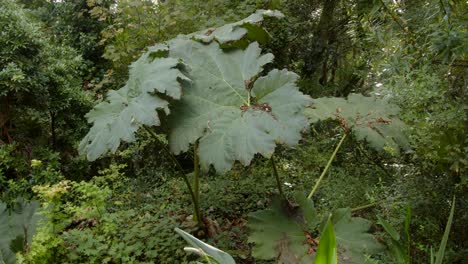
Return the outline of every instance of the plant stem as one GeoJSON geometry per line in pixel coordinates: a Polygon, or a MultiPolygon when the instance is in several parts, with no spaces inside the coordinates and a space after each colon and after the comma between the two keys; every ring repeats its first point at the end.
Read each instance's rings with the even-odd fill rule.
{"type": "Polygon", "coordinates": [[[207,264],[212,264],[212,263],[209,257],[205,252],[204,255],[203,255],[205,259],[207,262],[207,264]]]}
{"type": "Polygon", "coordinates": [[[276,165],[273,154],[270,159],[273,172],[275,176],[279,192],[281,196],[285,199],[287,199],[286,198],[283,191],[282,186],[277,169],[276,165]]]}
{"type": "MultiPolygon", "coordinates": [[[[194,172],[193,185],[193,189],[194,195],[197,201],[198,204],[199,202],[199,166],[198,147],[198,139],[193,146],[194,166],[194,172]]],[[[201,215],[197,214],[196,213],[196,217],[198,217],[201,215]]],[[[195,220],[198,221],[198,219],[195,220]]]]}
{"type": "Polygon", "coordinates": [[[171,159],[178,169],[180,174],[182,177],[186,185],[192,199],[193,204],[194,208],[195,217],[197,222],[200,227],[203,226],[202,218],[201,215],[199,207],[199,202],[193,190],[188,178],[185,173],[183,168],[179,162],[176,158],[159,139],[152,129],[147,126],[143,125],[144,129],[158,142],[161,147],[171,159]]]}
{"type": "Polygon", "coordinates": [[[366,205],[356,207],[351,209],[351,211],[352,213],[362,210],[370,208],[375,206],[379,204],[381,202],[373,202],[375,203],[371,203],[366,205]]]}
{"type": "Polygon", "coordinates": [[[342,144],[347,136],[348,132],[345,132],[343,136],[340,141],[336,147],[329,160],[327,164],[319,178],[315,185],[310,193],[307,198],[310,199],[312,199],[311,198],[317,189],[329,168],[337,153],[342,144]]]}

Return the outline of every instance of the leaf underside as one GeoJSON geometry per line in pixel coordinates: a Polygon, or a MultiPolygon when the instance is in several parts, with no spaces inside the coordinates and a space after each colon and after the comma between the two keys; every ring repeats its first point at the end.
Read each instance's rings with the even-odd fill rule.
{"type": "Polygon", "coordinates": [[[312,123],[322,120],[343,118],[358,140],[366,140],[375,150],[382,150],[386,146],[391,146],[397,153],[400,148],[405,149],[409,148],[409,144],[403,132],[406,128],[405,124],[396,117],[401,110],[395,105],[391,104],[384,100],[380,100],[374,97],[368,97],[358,94],[350,94],[347,99],[330,97],[314,99],[314,103],[311,107],[306,109],[305,114],[312,123]]]}
{"type": "Polygon", "coordinates": [[[222,50],[216,41],[206,45],[192,40],[176,39],[169,42],[170,52],[170,57],[179,58],[183,61],[188,71],[187,75],[193,81],[184,83],[183,90],[184,96],[171,107],[172,114],[169,118],[170,130],[169,140],[171,149],[176,154],[187,151],[190,145],[199,139],[199,152],[201,167],[206,170],[213,165],[217,172],[222,173],[230,169],[234,161],[238,160],[244,165],[248,165],[257,153],[265,157],[271,157],[277,143],[282,143],[290,146],[296,144],[300,138],[300,133],[307,125],[307,121],[302,112],[305,107],[311,103],[311,98],[299,92],[295,82],[298,77],[295,73],[284,70],[273,70],[266,76],[258,78],[253,85],[252,90],[253,97],[249,106],[248,92],[245,84],[261,74],[264,65],[272,61],[274,55],[268,54],[261,55],[261,50],[257,42],[252,43],[244,50],[239,49],[226,52],[222,50]]]}
{"type": "Polygon", "coordinates": [[[180,235],[192,246],[198,249],[202,249],[205,253],[212,257],[220,263],[225,264],[235,264],[235,262],[231,255],[202,241],[186,232],[176,227],[175,231],[180,235]]]}

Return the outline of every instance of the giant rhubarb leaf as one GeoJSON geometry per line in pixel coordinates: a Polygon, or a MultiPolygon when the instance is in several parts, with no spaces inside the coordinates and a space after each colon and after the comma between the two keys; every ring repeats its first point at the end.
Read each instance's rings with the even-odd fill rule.
{"type": "Polygon", "coordinates": [[[223,51],[215,41],[207,45],[195,41],[178,38],[170,42],[170,57],[182,59],[188,70],[187,75],[193,82],[184,82],[183,97],[171,107],[170,125],[171,129],[169,139],[171,150],[176,154],[188,150],[190,144],[200,139],[199,154],[202,167],[207,170],[211,164],[220,173],[229,170],[236,159],[247,166],[257,152],[265,157],[271,157],[278,142],[293,146],[300,138],[300,132],[308,125],[303,113],[304,108],[311,103],[311,98],[299,92],[295,84],[298,75],[287,71],[272,70],[268,75],[257,79],[265,64],[269,63],[273,58],[272,54],[261,55],[261,50],[255,41],[244,50],[223,51]]]}
{"type": "Polygon", "coordinates": [[[88,159],[92,161],[98,158],[108,152],[115,152],[122,141],[131,142],[135,140],[135,133],[141,125],[146,125],[151,126],[160,124],[157,110],[164,110],[167,114],[169,113],[168,102],[156,94],[160,93],[178,100],[181,96],[182,89],[179,80],[188,80],[179,69],[180,64],[178,60],[173,58],[158,58],[152,59],[153,55],[167,53],[167,48],[159,44],[143,55],[135,62],[131,66],[128,80],[125,86],[117,91],[111,90],[108,94],[106,100],[95,106],[94,109],[87,114],[88,121],[94,124],[89,132],[81,142],[79,146],[79,150],[81,154],[86,154],[88,159]]]}
{"type": "Polygon", "coordinates": [[[207,29],[187,35],[180,36],[180,37],[198,40],[204,43],[210,43],[214,40],[216,41],[224,47],[245,47],[248,41],[242,41],[245,37],[250,40],[257,41],[262,43],[266,41],[269,35],[260,25],[266,16],[267,17],[281,18],[285,16],[281,12],[274,10],[257,10],[256,12],[243,20],[216,28],[211,28],[207,29]]]}
{"type": "Polygon", "coordinates": [[[270,208],[250,214],[249,219],[248,226],[251,231],[248,241],[250,243],[255,243],[252,254],[255,258],[262,259],[277,259],[279,264],[306,263],[311,263],[313,258],[308,241],[313,242],[309,232],[317,226],[318,221],[312,200],[306,199],[304,195],[297,193],[296,198],[299,205],[293,208],[288,204],[278,198],[274,199],[270,208]]]}
{"type": "MultiPolygon", "coordinates": [[[[157,110],[163,110],[169,114],[168,101],[156,94],[163,94],[178,100],[181,96],[181,83],[189,81],[179,69],[181,59],[193,67],[191,77],[198,78],[199,84],[193,87],[200,87],[207,83],[204,78],[218,78],[223,76],[216,76],[217,64],[222,63],[227,78],[231,69],[237,70],[242,67],[243,80],[234,75],[239,72],[232,73],[233,79],[220,79],[228,85],[237,85],[236,81],[248,80],[262,70],[262,66],[272,59],[271,55],[262,56],[263,61],[256,62],[252,59],[248,60],[248,56],[259,57],[260,49],[247,49],[253,53],[238,51],[223,53],[217,44],[221,44],[223,48],[246,47],[252,41],[265,41],[269,34],[260,26],[265,17],[280,18],[284,16],[280,11],[264,10],[259,10],[250,16],[238,22],[228,24],[218,28],[212,28],[191,34],[179,36],[171,42],[171,58],[165,58],[169,51],[166,45],[158,45],[153,47],[131,66],[128,82],[124,87],[116,91],[110,91],[106,99],[87,114],[88,121],[94,125],[79,145],[80,154],[86,154],[88,159],[92,161],[109,152],[115,152],[122,141],[130,142],[135,140],[135,133],[141,125],[160,125],[157,110]],[[214,71],[214,76],[204,75],[197,75],[197,67],[207,67],[214,71]],[[188,57],[196,52],[196,58],[188,57]],[[203,45],[197,42],[206,43],[211,45],[203,45]],[[237,55],[245,56],[244,60],[237,55]],[[204,59],[203,55],[209,56],[204,59]]],[[[271,115],[247,109],[245,114],[246,120],[238,120],[247,130],[251,129],[255,120],[249,116],[264,116],[271,119],[271,115]]],[[[195,125],[195,132],[188,132],[189,142],[194,143],[194,133],[200,137],[204,134],[199,131],[199,127],[207,128],[209,119],[201,118],[204,123],[195,125]]],[[[258,146],[252,150],[246,150],[250,153],[259,152],[271,153],[274,144],[267,138],[268,147],[258,146]]],[[[259,136],[268,131],[273,124],[271,120],[258,125],[266,128],[252,131],[259,136]]],[[[214,97],[221,97],[230,93],[223,94],[216,83],[210,82],[213,86],[203,88],[216,90],[214,97]]],[[[231,159],[223,163],[218,162],[218,168],[226,170],[231,159]]],[[[195,112],[203,111],[204,102],[195,106],[195,112]]],[[[244,163],[250,161],[246,154],[241,157],[244,163]]],[[[221,117],[228,123],[235,118],[221,117]]],[[[205,93],[202,98],[214,101],[205,93]]],[[[181,148],[175,148],[176,151],[187,150],[185,146],[181,148]]],[[[197,94],[197,92],[192,92],[187,88],[186,93],[197,94]]],[[[180,126],[190,126],[194,124],[180,124],[180,126]]],[[[289,72],[282,75],[293,76],[289,72]]],[[[191,105],[182,104],[182,108],[191,105]]],[[[190,112],[190,108],[181,111],[190,112]]],[[[209,162],[204,162],[205,168],[209,162]]],[[[240,86],[233,89],[242,89],[240,86]]],[[[184,145],[184,139],[180,144],[184,145]]]]}
{"type": "MultiPolygon", "coordinates": [[[[298,205],[294,207],[277,199],[272,204],[268,209],[252,213],[249,218],[249,222],[248,226],[251,231],[248,242],[255,243],[252,253],[253,256],[260,259],[277,259],[280,264],[293,264],[312,263],[317,249],[317,244],[322,238],[314,238],[313,235],[319,233],[318,226],[319,221],[311,200],[306,198],[303,194],[296,193],[295,198],[298,205]]],[[[376,253],[383,249],[381,245],[368,233],[371,223],[365,219],[351,216],[351,210],[347,208],[335,210],[332,214],[331,221],[333,225],[336,239],[338,258],[338,263],[342,263],[357,264],[366,263],[366,255],[371,255],[376,253]]]]}
{"type": "Polygon", "coordinates": [[[339,263],[353,263],[355,264],[366,263],[366,255],[371,255],[380,252],[383,248],[381,244],[379,244],[371,234],[367,233],[371,226],[371,222],[365,219],[358,217],[351,217],[351,208],[342,208],[334,211],[332,215],[332,221],[335,232],[338,249],[339,263]]]}
{"type": "Polygon", "coordinates": [[[16,263],[16,253],[21,252],[26,252],[29,243],[30,246],[34,234],[39,217],[37,213],[36,214],[40,204],[34,201],[30,202],[26,202],[20,199],[19,207],[15,211],[11,212],[8,211],[5,204],[0,202],[0,263],[11,264],[16,263]]]}
{"type": "Polygon", "coordinates": [[[359,140],[366,140],[375,150],[380,150],[387,146],[392,147],[397,153],[400,148],[406,149],[410,146],[403,132],[406,127],[403,122],[396,118],[400,110],[396,105],[391,104],[384,100],[380,100],[374,97],[368,97],[358,94],[350,94],[347,99],[330,97],[315,99],[313,105],[304,112],[311,122],[316,122],[320,120],[333,119],[339,120],[342,124],[351,130],[359,140]]]}

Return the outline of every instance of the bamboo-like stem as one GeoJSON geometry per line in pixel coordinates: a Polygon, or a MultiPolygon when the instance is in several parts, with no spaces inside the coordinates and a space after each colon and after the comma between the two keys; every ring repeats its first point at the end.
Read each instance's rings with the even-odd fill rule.
{"type": "Polygon", "coordinates": [[[286,199],[286,198],[283,191],[282,186],[277,169],[274,157],[274,155],[272,155],[270,159],[273,172],[275,176],[277,185],[279,192],[282,197],[282,198],[286,199]]]}
{"type": "Polygon", "coordinates": [[[161,147],[171,159],[178,169],[179,173],[182,177],[186,185],[192,199],[194,210],[195,217],[197,222],[200,227],[203,226],[202,217],[200,211],[199,205],[199,201],[196,196],[191,185],[187,176],[185,173],[183,168],[179,162],[176,158],[159,139],[152,129],[147,126],[143,126],[146,131],[158,142],[161,147]]]}
{"type": "Polygon", "coordinates": [[[329,160],[327,164],[319,178],[315,185],[310,193],[307,198],[310,199],[312,199],[311,198],[317,189],[329,168],[336,155],[342,144],[347,136],[348,132],[345,132],[343,136],[340,141],[336,147],[329,160]]]}

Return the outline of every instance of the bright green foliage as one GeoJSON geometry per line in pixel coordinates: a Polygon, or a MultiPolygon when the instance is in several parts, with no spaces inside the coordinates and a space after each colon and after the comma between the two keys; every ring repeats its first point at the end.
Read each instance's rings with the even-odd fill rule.
{"type": "MultiPolygon", "coordinates": [[[[176,196],[181,200],[183,192],[179,190],[180,185],[174,187],[171,191],[149,188],[143,193],[141,187],[133,183],[133,179],[126,178],[120,171],[124,166],[120,165],[112,165],[109,169],[102,171],[103,176],[96,176],[91,182],[83,182],[63,181],[57,184],[49,186],[38,186],[34,189],[39,193],[42,204],[49,209],[44,211],[47,221],[41,222],[28,254],[24,256],[28,263],[159,263],[167,264],[178,263],[186,263],[183,249],[183,242],[173,231],[174,226],[180,226],[179,220],[185,213],[182,203],[174,205],[161,200],[155,201],[162,192],[172,198],[176,196]]],[[[148,180],[141,184],[148,185],[148,180]]]]}
{"type": "Polygon", "coordinates": [[[234,161],[239,160],[243,165],[248,165],[257,152],[267,158],[273,154],[276,143],[283,143],[287,145],[295,145],[300,138],[300,132],[308,124],[301,110],[310,103],[310,98],[300,93],[295,85],[297,75],[292,72],[273,70],[267,76],[258,78],[253,85],[251,84],[261,72],[264,65],[272,60],[272,54],[260,55],[261,51],[256,42],[252,43],[244,50],[238,50],[227,52],[223,52],[215,41],[207,46],[194,41],[177,39],[170,43],[170,56],[181,58],[190,70],[189,75],[193,82],[184,86],[184,96],[174,107],[173,113],[170,118],[171,130],[169,140],[172,151],[176,154],[188,150],[189,144],[200,139],[199,151],[201,166],[207,170],[212,163],[218,172],[224,172],[230,169],[234,161]]]}
{"type": "Polygon", "coordinates": [[[24,252],[28,250],[32,240],[33,234],[35,233],[36,225],[38,218],[36,212],[39,206],[38,202],[26,202],[21,200],[16,210],[12,211],[7,210],[6,205],[0,202],[0,263],[12,264],[15,263],[15,254],[18,252],[24,252]]]}
{"type": "Polygon", "coordinates": [[[36,143],[32,145],[49,141],[54,148],[61,144],[70,146],[71,140],[74,144],[75,138],[70,139],[68,135],[73,135],[80,128],[83,112],[87,111],[90,100],[82,89],[81,81],[78,77],[83,61],[76,51],[69,47],[56,44],[45,33],[41,31],[40,24],[35,21],[28,11],[24,9],[13,0],[3,0],[0,6],[0,27],[2,31],[0,38],[1,45],[0,50],[0,142],[10,143],[14,140],[24,142],[24,138],[28,138],[27,144],[36,143]]]}
{"type": "MultiPolygon", "coordinates": [[[[307,199],[300,194],[296,194],[295,196],[299,206],[293,208],[289,205],[282,205],[279,201],[275,201],[269,209],[252,213],[249,222],[249,227],[252,231],[248,241],[256,244],[253,250],[252,255],[257,258],[264,259],[280,258],[280,263],[311,263],[311,257],[308,253],[308,246],[314,247],[314,245],[303,245],[307,238],[306,234],[310,235],[317,232],[318,224],[319,220],[317,216],[311,200],[307,199]]],[[[370,227],[371,222],[362,218],[356,217],[351,217],[351,210],[348,208],[342,208],[333,212],[331,221],[335,230],[338,256],[339,261],[343,263],[365,263],[366,255],[371,255],[379,252],[382,248],[368,231],[370,227]]]]}
{"type": "Polygon", "coordinates": [[[242,41],[245,36],[248,38],[264,43],[268,38],[268,34],[260,25],[263,21],[265,17],[272,17],[281,18],[285,16],[281,12],[274,10],[257,10],[255,13],[240,21],[224,25],[218,28],[211,28],[207,29],[187,35],[186,37],[195,39],[205,43],[210,43],[214,40],[220,44],[223,47],[227,46],[232,47],[245,47],[247,43],[246,41],[242,41]]]}
{"type": "MultiPolygon", "coordinates": [[[[231,255],[208,244],[207,244],[186,232],[176,227],[175,231],[185,239],[190,245],[195,248],[191,248],[203,257],[213,259],[209,261],[215,261],[220,264],[235,264],[235,262],[231,255]]],[[[192,251],[186,248],[185,251],[192,251]]]]}
{"type": "Polygon", "coordinates": [[[155,94],[158,93],[164,94],[175,99],[179,99],[181,95],[181,87],[178,79],[187,79],[178,68],[179,63],[176,59],[168,58],[151,58],[152,54],[163,51],[165,47],[157,46],[145,54],[131,66],[129,79],[124,87],[116,91],[111,90],[108,94],[107,100],[97,105],[87,116],[89,122],[94,123],[94,125],[84,139],[81,141],[79,149],[82,154],[86,154],[88,159],[92,161],[98,158],[107,152],[115,152],[122,141],[131,142],[135,140],[135,133],[141,125],[146,125],[151,126],[161,124],[156,110],[164,110],[167,114],[169,113],[168,102],[155,94]]]}
{"type": "Polygon", "coordinates": [[[31,19],[26,17],[26,12],[18,6],[16,2],[11,0],[5,0],[0,7],[0,26],[2,30],[0,37],[0,43],[2,43],[0,50],[0,96],[5,96],[9,93],[13,92],[17,93],[21,92],[30,91],[34,92],[33,88],[41,88],[34,80],[39,80],[43,81],[43,73],[40,69],[41,64],[39,55],[45,43],[42,35],[38,27],[31,19]]]}
{"type": "Polygon", "coordinates": [[[338,259],[337,258],[337,252],[336,237],[334,232],[333,225],[330,218],[327,221],[326,227],[320,237],[320,240],[314,260],[314,264],[337,264],[338,259]]]}
{"type": "Polygon", "coordinates": [[[408,142],[403,132],[407,127],[396,117],[400,111],[399,107],[374,97],[368,97],[358,94],[350,94],[347,99],[341,98],[321,98],[315,99],[312,107],[306,110],[306,115],[313,123],[321,120],[334,119],[339,120],[344,127],[351,130],[359,140],[365,140],[375,149],[380,150],[387,146],[398,152],[399,148],[408,148],[408,142]]]}

